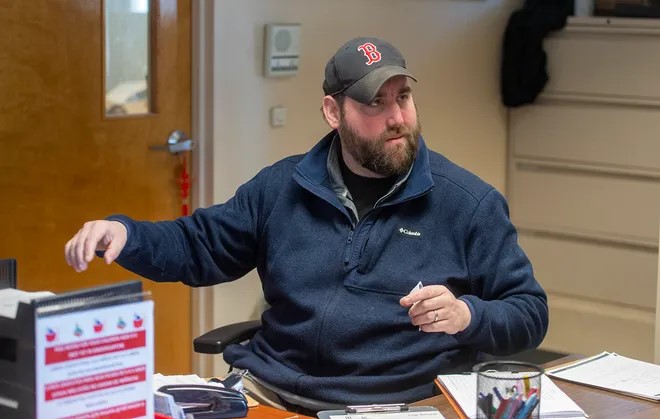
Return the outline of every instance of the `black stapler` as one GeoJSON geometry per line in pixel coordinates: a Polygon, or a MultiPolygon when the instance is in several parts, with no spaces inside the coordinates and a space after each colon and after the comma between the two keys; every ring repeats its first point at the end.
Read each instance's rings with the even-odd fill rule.
{"type": "Polygon", "coordinates": [[[191,414],[194,419],[215,419],[238,418],[247,416],[247,401],[244,395],[237,390],[215,386],[205,385],[167,385],[159,388],[158,391],[173,396],[175,403],[182,408],[186,415],[191,414]]]}

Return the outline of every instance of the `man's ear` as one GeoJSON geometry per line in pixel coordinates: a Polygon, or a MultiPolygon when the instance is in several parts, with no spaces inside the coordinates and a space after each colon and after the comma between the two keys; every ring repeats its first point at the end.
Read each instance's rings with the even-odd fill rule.
{"type": "Polygon", "coordinates": [[[338,129],[340,122],[340,112],[339,103],[331,96],[328,95],[323,98],[322,107],[323,113],[326,121],[332,129],[338,129]]]}

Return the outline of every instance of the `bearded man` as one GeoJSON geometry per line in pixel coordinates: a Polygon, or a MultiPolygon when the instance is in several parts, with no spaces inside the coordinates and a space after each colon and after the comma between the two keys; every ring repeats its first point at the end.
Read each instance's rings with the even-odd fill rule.
{"type": "Polygon", "coordinates": [[[505,199],[492,186],[425,146],[413,96],[414,78],[400,52],[392,44],[377,38],[355,38],[343,45],[327,63],[323,85],[322,114],[332,130],[306,154],[286,158],[262,170],[226,203],[196,210],[191,216],[157,223],[141,222],[122,215],[87,223],[65,246],[66,261],[77,271],[85,270],[98,250],[107,263],[114,261],[133,272],[156,281],[180,281],[193,286],[209,286],[238,279],[256,267],[269,308],[262,315],[262,328],[247,344],[230,345],[223,353],[225,361],[244,372],[244,386],[263,403],[305,413],[354,404],[411,402],[433,396],[435,375],[470,368],[484,353],[506,355],[539,346],[548,328],[548,310],[545,293],[534,277],[531,264],[518,244],[516,230],[509,219],[505,199]]]}

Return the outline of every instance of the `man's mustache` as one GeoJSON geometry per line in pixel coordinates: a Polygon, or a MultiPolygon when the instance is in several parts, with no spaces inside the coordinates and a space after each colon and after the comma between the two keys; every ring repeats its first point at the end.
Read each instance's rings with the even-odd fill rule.
{"type": "Polygon", "coordinates": [[[412,130],[408,128],[408,127],[404,125],[393,127],[388,128],[380,137],[379,142],[384,143],[391,138],[404,136],[410,138],[412,135],[412,130]]]}

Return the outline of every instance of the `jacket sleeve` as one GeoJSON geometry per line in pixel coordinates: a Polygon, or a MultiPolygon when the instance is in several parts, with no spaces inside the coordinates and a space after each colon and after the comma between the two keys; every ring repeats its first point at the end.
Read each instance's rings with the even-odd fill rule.
{"type": "Polygon", "coordinates": [[[128,241],[116,261],[124,268],[154,281],[167,282],[179,281],[192,286],[207,286],[229,281],[242,277],[256,266],[259,217],[263,196],[261,184],[267,177],[265,168],[260,174],[239,188],[235,195],[225,203],[194,211],[191,216],[179,218],[173,221],[150,222],[133,220],[125,216],[119,215],[108,217],[108,219],[122,222],[128,229],[128,241]]]}
{"type": "Polygon", "coordinates": [[[516,229],[510,221],[506,201],[495,189],[491,189],[484,197],[476,208],[469,226],[466,253],[469,274],[472,281],[472,295],[461,296],[470,309],[472,317],[471,322],[467,329],[455,335],[459,341],[480,351],[498,355],[506,355],[537,347],[542,341],[548,328],[548,310],[546,294],[534,277],[532,266],[528,258],[518,244],[516,229]]]}

